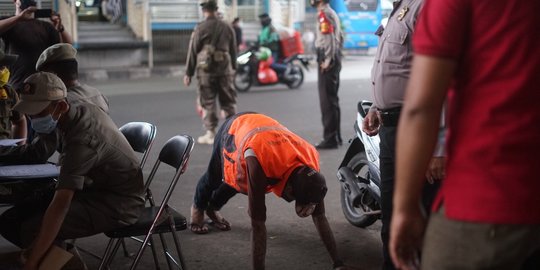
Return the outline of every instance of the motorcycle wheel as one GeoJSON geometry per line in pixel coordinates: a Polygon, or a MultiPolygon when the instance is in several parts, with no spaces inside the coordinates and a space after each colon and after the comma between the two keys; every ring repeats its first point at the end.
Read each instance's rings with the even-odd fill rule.
{"type": "MultiPolygon", "coordinates": [[[[379,204],[370,196],[370,201],[368,201],[368,205],[357,206],[350,200],[346,189],[341,188],[341,206],[345,217],[352,225],[363,228],[367,227],[373,224],[379,217],[379,215],[366,215],[366,211],[372,211],[380,209],[379,204]]],[[[347,166],[357,175],[367,179],[369,179],[369,170],[368,161],[366,157],[365,153],[358,153],[350,160],[347,166]]],[[[366,193],[366,196],[369,196],[369,193],[366,193]]]]}
{"type": "Polygon", "coordinates": [[[251,87],[253,83],[253,82],[249,68],[244,70],[240,69],[236,72],[233,83],[234,85],[236,90],[240,92],[248,92],[251,87]]]}
{"type": "Polygon", "coordinates": [[[302,69],[300,66],[296,65],[293,64],[292,67],[294,73],[290,76],[292,76],[295,78],[293,79],[287,83],[287,86],[291,89],[296,89],[300,87],[303,83],[304,79],[304,74],[302,69]]]}

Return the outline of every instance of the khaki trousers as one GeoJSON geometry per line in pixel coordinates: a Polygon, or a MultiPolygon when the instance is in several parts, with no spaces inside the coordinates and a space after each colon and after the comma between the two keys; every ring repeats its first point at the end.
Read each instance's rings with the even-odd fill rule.
{"type": "Polygon", "coordinates": [[[422,254],[422,270],[477,270],[482,269],[499,270],[519,270],[540,269],[540,225],[500,225],[457,221],[446,218],[442,210],[431,215],[426,232],[422,254]]]}

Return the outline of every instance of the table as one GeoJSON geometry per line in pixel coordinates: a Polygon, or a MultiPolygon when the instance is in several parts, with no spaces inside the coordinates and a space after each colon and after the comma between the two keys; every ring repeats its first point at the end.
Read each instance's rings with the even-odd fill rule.
{"type": "Polygon", "coordinates": [[[49,179],[54,178],[59,176],[59,167],[53,164],[49,163],[43,164],[33,164],[11,165],[0,166],[0,183],[8,183],[22,181],[28,181],[42,179],[49,179]]]}

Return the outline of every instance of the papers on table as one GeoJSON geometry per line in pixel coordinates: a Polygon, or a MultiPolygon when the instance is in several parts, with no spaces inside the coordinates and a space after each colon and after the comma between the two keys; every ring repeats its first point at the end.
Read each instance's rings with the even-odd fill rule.
{"type": "Polygon", "coordinates": [[[16,165],[0,166],[0,178],[7,179],[24,179],[58,177],[59,173],[59,167],[53,164],[48,163],[46,164],[40,164],[20,165],[16,165]]]}
{"type": "Polygon", "coordinates": [[[0,142],[0,146],[13,146],[22,141],[27,140],[24,138],[22,139],[1,139],[0,142]]]}

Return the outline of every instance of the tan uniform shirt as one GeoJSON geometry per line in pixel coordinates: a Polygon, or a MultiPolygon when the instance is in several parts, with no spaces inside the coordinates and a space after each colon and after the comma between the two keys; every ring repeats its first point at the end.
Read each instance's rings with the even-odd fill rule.
{"type": "Polygon", "coordinates": [[[93,104],[101,108],[104,112],[109,113],[109,103],[107,98],[97,89],[93,87],[89,86],[85,84],[78,84],[68,88],[67,93],[67,99],[70,105],[77,105],[81,103],[88,103],[93,104]]]}
{"type": "MultiPolygon", "coordinates": [[[[26,163],[41,162],[45,162],[53,155],[56,150],[61,151],[59,147],[58,142],[62,140],[60,134],[56,131],[50,134],[40,134],[34,138],[31,143],[19,146],[12,146],[0,147],[0,162],[26,163]]],[[[99,90],[84,84],[80,84],[75,86],[68,88],[67,99],[70,105],[76,106],[87,103],[95,105],[102,109],[104,112],[109,113],[108,100],[99,90]]]]}
{"type": "Polygon", "coordinates": [[[142,173],[136,156],[130,145],[109,116],[98,107],[91,104],[80,104],[76,106],[71,106],[67,114],[68,118],[64,124],[58,128],[62,134],[62,147],[63,151],[61,155],[59,165],[61,165],[60,174],[58,180],[57,189],[67,189],[79,191],[74,196],[82,195],[89,209],[99,211],[110,217],[129,224],[135,222],[141,209],[144,205],[144,187],[142,173]]]}
{"type": "Polygon", "coordinates": [[[0,139],[8,139],[12,138],[12,127],[11,123],[15,120],[18,120],[23,116],[17,112],[12,110],[13,106],[17,103],[19,99],[17,93],[9,86],[7,85],[3,87],[0,87],[0,139]]]}
{"type": "Polygon", "coordinates": [[[186,75],[192,77],[195,73],[195,71],[204,53],[202,48],[206,45],[211,45],[213,37],[216,36],[215,49],[225,57],[224,61],[219,62],[219,66],[214,67],[213,72],[209,73],[205,72],[201,69],[197,69],[198,76],[220,76],[231,75],[236,68],[237,48],[235,34],[232,26],[222,20],[212,16],[197,25],[192,34],[190,41],[186,63],[186,75]]]}
{"type": "Polygon", "coordinates": [[[409,77],[413,53],[412,44],[412,35],[415,25],[417,17],[424,0],[402,0],[401,2],[397,2],[385,28],[380,37],[377,51],[372,69],[371,78],[373,86],[374,106],[379,109],[389,109],[402,106],[406,87],[409,77]]]}
{"type": "Polygon", "coordinates": [[[318,19],[318,30],[316,31],[316,35],[315,46],[318,50],[322,50],[324,53],[324,59],[320,59],[322,63],[323,61],[329,64],[332,60],[341,53],[343,42],[343,35],[339,18],[335,11],[325,4],[325,7],[321,10],[332,25],[333,29],[332,33],[322,33],[320,28],[321,28],[320,22],[318,19]]]}

